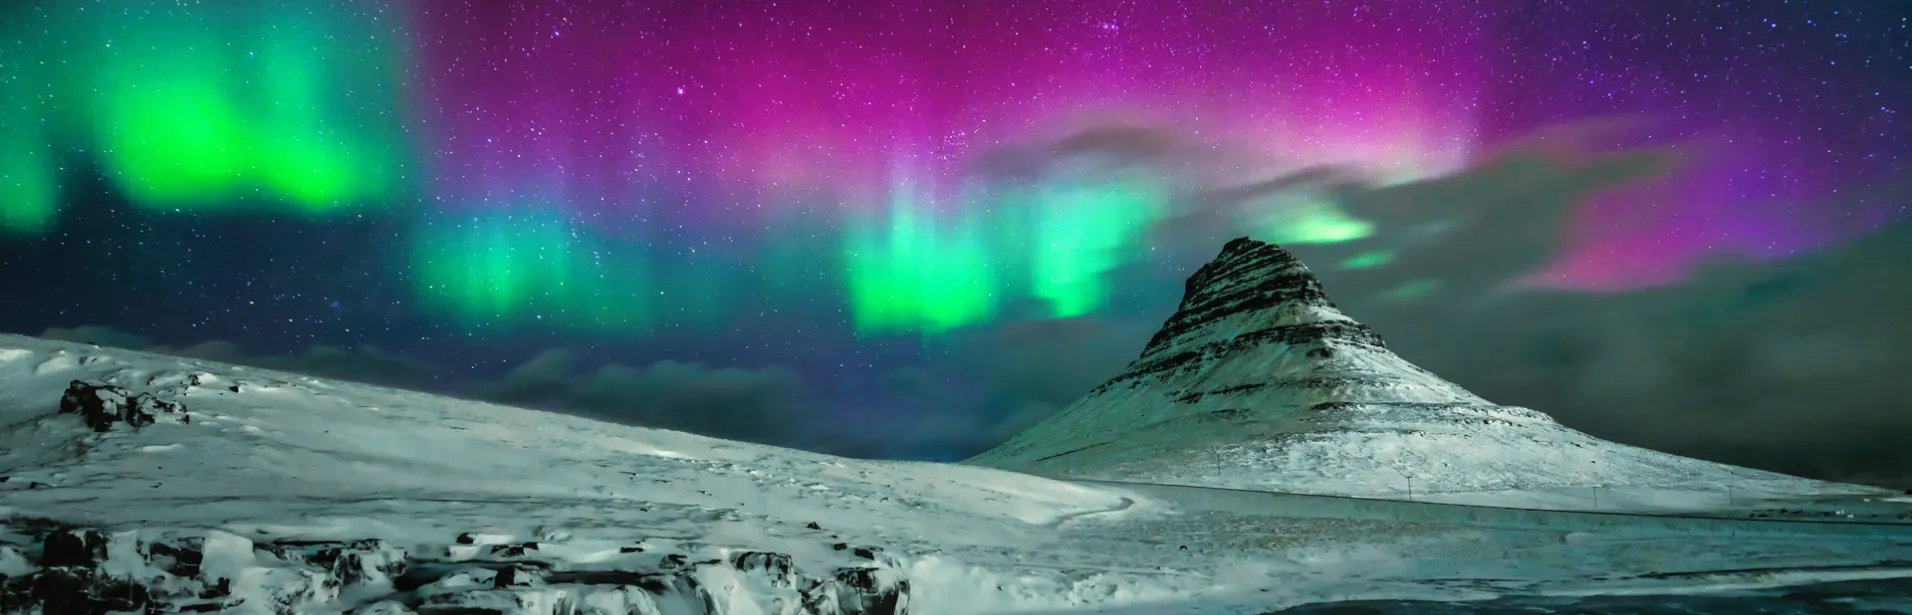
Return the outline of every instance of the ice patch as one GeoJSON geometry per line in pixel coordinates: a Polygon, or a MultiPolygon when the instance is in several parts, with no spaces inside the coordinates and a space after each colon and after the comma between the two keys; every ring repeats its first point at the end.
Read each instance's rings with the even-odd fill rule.
{"type": "Polygon", "coordinates": [[[909,565],[907,575],[912,581],[912,602],[939,606],[937,612],[952,615],[978,615],[1029,611],[1046,612],[1065,610],[1091,611],[1118,605],[1160,605],[1187,604],[1193,595],[1214,589],[1213,582],[1190,575],[1177,575],[1167,571],[1097,572],[1074,574],[1059,570],[1026,569],[1014,572],[976,566],[947,558],[931,556],[919,559],[909,565]]]}
{"type": "Polygon", "coordinates": [[[697,459],[696,457],[682,453],[653,446],[641,442],[631,441],[617,441],[610,444],[611,448],[623,452],[669,459],[697,459]]]}
{"type": "Polygon", "coordinates": [[[42,362],[36,369],[35,374],[39,376],[43,376],[58,372],[76,369],[79,365],[78,361],[72,354],[62,351],[42,362]]]}
{"type": "Polygon", "coordinates": [[[9,546],[0,546],[0,577],[11,577],[24,576],[39,569],[27,561],[24,555],[14,548],[9,546]]]}
{"type": "Polygon", "coordinates": [[[0,364],[26,359],[32,355],[30,351],[22,349],[5,348],[0,350],[0,364]]]}

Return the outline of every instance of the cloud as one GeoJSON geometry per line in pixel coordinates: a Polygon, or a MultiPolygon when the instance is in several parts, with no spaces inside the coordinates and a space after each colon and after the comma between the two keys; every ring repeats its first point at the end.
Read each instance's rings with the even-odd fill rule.
{"type": "Polygon", "coordinates": [[[883,375],[884,405],[909,409],[905,418],[867,423],[861,433],[841,434],[823,443],[827,452],[837,452],[846,440],[873,440],[868,446],[842,449],[879,457],[900,457],[952,461],[966,458],[1005,440],[1061,409],[1126,365],[1143,347],[1158,324],[1091,318],[1018,321],[963,330],[936,343],[937,355],[946,358],[928,366],[897,368],[883,375]]]}
{"type": "Polygon", "coordinates": [[[149,349],[155,352],[222,362],[256,366],[327,378],[400,387],[420,388],[428,386],[442,371],[438,366],[392,353],[374,345],[351,347],[317,345],[293,355],[252,355],[233,342],[215,340],[178,348],[160,346],[149,349]]]}
{"type": "MultiPolygon", "coordinates": [[[[1557,238],[1563,234],[1558,217],[1501,213],[1479,216],[1413,252],[1402,252],[1388,268],[1353,270],[1335,268],[1310,246],[1296,246],[1297,255],[1316,266],[1325,288],[1346,313],[1376,328],[1398,354],[1493,401],[1534,408],[1598,437],[1723,462],[1828,478],[1912,478],[1912,378],[1912,326],[1904,316],[1912,311],[1912,226],[1902,223],[1812,253],[1773,262],[1718,261],[1675,285],[1623,293],[1510,290],[1506,283],[1548,259],[1559,246],[1537,241],[1524,247],[1499,240],[1506,237],[1557,238]],[[1440,293],[1404,301],[1387,289],[1417,279],[1442,280],[1440,293]]],[[[1498,188],[1525,182],[1529,189],[1503,193],[1526,206],[1566,205],[1603,180],[1653,181],[1681,163],[1676,152],[1649,149],[1600,158],[1572,157],[1579,178],[1532,170],[1530,161],[1476,171],[1473,179],[1395,188],[1436,210],[1478,201],[1498,188]],[[1554,189],[1535,189],[1536,180],[1554,174],[1554,189]]],[[[1874,202],[1912,202],[1912,194],[1901,181],[1847,194],[1874,202]]],[[[1828,201],[1801,205],[1827,211],[1850,210],[1850,203],[1828,201]]],[[[1489,211],[1509,211],[1490,202],[1489,211]]]]}
{"type": "Polygon", "coordinates": [[[473,395],[484,400],[570,412],[619,423],[674,429],[712,436],[765,443],[792,444],[803,435],[804,430],[791,428],[801,423],[804,408],[813,406],[796,371],[780,365],[758,369],[714,368],[695,363],[660,361],[641,367],[612,363],[587,371],[577,371],[578,357],[571,349],[549,349],[511,370],[499,381],[480,386],[473,395]]]}
{"type": "Polygon", "coordinates": [[[1653,448],[1768,469],[1828,477],[1878,476],[1912,479],[1912,378],[1912,323],[1912,291],[1903,285],[1912,273],[1912,226],[1900,225],[1787,262],[1721,266],[1676,287],[1624,294],[1523,293],[1475,310],[1412,310],[1376,304],[1368,317],[1354,304],[1348,311],[1376,326],[1402,355],[1497,402],[1533,407],[1592,434],[1653,448]]]}
{"type": "MultiPolygon", "coordinates": [[[[1003,321],[957,332],[930,348],[922,365],[894,367],[877,384],[884,399],[862,408],[815,400],[789,367],[717,368],[691,363],[589,366],[568,349],[547,350],[493,382],[450,381],[445,370],[372,348],[317,348],[291,356],[257,356],[225,341],[165,349],[135,335],[98,326],[47,330],[42,337],[173,353],[566,411],[612,420],[861,456],[959,457],[985,449],[1065,406],[1132,360],[1179,300],[1182,279],[1243,231],[1242,220],[1274,194],[1303,193],[1336,202],[1377,227],[1373,236],[1343,243],[1288,245],[1312,267],[1342,311],[1376,328],[1397,353],[1493,401],[1535,408],[1601,438],[1720,461],[1814,476],[1912,479],[1912,315],[1912,228],[1902,224],[1784,261],[1716,263],[1673,286],[1622,293],[1565,292],[1513,285],[1560,253],[1572,211],[1594,199],[1628,195],[1681,173],[1705,147],[1612,149],[1613,122],[1540,132],[1451,176],[1399,184],[1380,184],[1347,169],[1318,168],[1272,178],[1236,178],[1176,195],[1184,214],[1151,229],[1150,240],[1161,256],[1111,272],[1120,308],[1080,319],[1003,321]],[[1354,256],[1377,251],[1394,254],[1383,267],[1342,268],[1354,256]]],[[[1125,159],[1171,160],[1198,146],[1131,127],[1004,154],[995,160],[1004,175],[1043,173],[1054,157],[1106,146],[1125,159]]],[[[1873,203],[1912,203],[1905,181],[1845,195],[1873,203]]],[[[1800,208],[1842,211],[1848,202],[1799,204],[1800,208]]],[[[1658,224],[1643,218],[1602,223],[1658,224]]]]}
{"type": "Polygon", "coordinates": [[[1015,322],[972,332],[956,341],[952,355],[957,368],[982,378],[993,390],[1022,402],[1033,402],[1057,406],[1066,405],[1118,371],[1139,354],[1160,323],[1087,318],[1074,318],[1015,322]]]}
{"type": "MultiPolygon", "coordinates": [[[[1378,227],[1373,236],[1337,243],[1290,246],[1324,273],[1357,254],[1384,251],[1396,254],[1395,266],[1340,272],[1332,281],[1336,297],[1369,304],[1420,278],[1439,278],[1448,292],[1488,297],[1495,288],[1546,263],[1554,254],[1570,207],[1603,190],[1664,177],[1675,164],[1666,152],[1572,153],[1571,131],[1542,140],[1546,147],[1505,151],[1453,176],[1400,184],[1382,184],[1351,168],[1316,167],[1267,178],[1218,182],[1212,187],[1184,189],[1176,197],[1175,215],[1149,230],[1155,256],[1148,262],[1130,263],[1108,273],[1120,296],[1132,298],[1093,317],[1000,322],[957,333],[951,341],[945,379],[966,382],[960,393],[947,387],[912,385],[926,418],[903,440],[929,450],[979,452],[1071,403],[1131,362],[1179,301],[1183,278],[1215,255],[1225,241],[1250,231],[1243,225],[1275,195],[1305,195],[1349,209],[1378,227]]],[[[1124,125],[1061,139],[1048,146],[1009,151],[1024,169],[1043,169],[1052,159],[1106,149],[1119,156],[1165,164],[1216,164],[1214,157],[1193,157],[1189,140],[1160,128],[1124,125]]],[[[898,371],[890,379],[915,383],[935,379],[898,371]]]]}

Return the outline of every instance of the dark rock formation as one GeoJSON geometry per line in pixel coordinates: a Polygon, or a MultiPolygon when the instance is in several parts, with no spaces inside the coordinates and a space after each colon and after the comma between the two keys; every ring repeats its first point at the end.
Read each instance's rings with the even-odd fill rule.
{"type": "Polygon", "coordinates": [[[109,432],[115,425],[123,424],[136,429],[155,423],[160,416],[169,415],[177,416],[183,423],[191,420],[182,404],[163,400],[146,393],[135,394],[121,387],[105,384],[94,384],[74,379],[60,399],[59,414],[79,414],[87,425],[97,432],[109,432]]]}
{"type": "Polygon", "coordinates": [[[1127,370],[1096,388],[1095,392],[1157,380],[1199,367],[1205,362],[1254,346],[1272,344],[1306,348],[1310,358],[1331,358],[1329,341],[1381,349],[1386,347],[1380,336],[1365,325],[1345,319],[1277,324],[1281,321],[1273,318],[1266,326],[1216,337],[1208,327],[1226,318],[1264,312],[1293,314],[1311,309],[1336,310],[1317,279],[1297,258],[1281,247],[1243,237],[1227,243],[1217,258],[1196,271],[1186,282],[1184,300],[1127,370]]]}
{"type": "Polygon", "coordinates": [[[1481,413],[1552,423],[1531,410],[1498,407],[1392,354],[1379,334],[1339,312],[1310,270],[1291,253],[1278,246],[1242,237],[1227,243],[1216,258],[1189,276],[1180,306],[1125,371],[1100,385],[1078,402],[968,462],[1024,472],[1110,478],[1178,471],[1197,457],[1215,465],[1218,449],[1252,441],[1262,460],[1281,457],[1270,451],[1304,438],[1330,439],[1363,430],[1386,432],[1422,429],[1424,425],[1458,429],[1481,413]],[[1405,419],[1375,419],[1385,414],[1405,419]]]}
{"type": "Polygon", "coordinates": [[[1782,488],[1811,488],[1796,479],[1605,442],[1569,428],[1533,409],[1494,404],[1392,353],[1375,331],[1339,312],[1309,269],[1282,247],[1243,238],[1228,242],[1216,258],[1188,278],[1181,304],[1127,369],[1069,406],[965,463],[1041,475],[1279,491],[1413,498],[1413,492],[1486,492],[1624,485],[1682,490],[1709,489],[1721,481],[1756,481],[1782,488]]]}
{"type": "Polygon", "coordinates": [[[42,544],[42,552],[40,565],[48,567],[93,567],[106,558],[106,536],[100,532],[88,530],[84,531],[60,530],[48,535],[42,544]]]}
{"type": "MultiPolygon", "coordinates": [[[[766,604],[784,604],[805,615],[906,615],[910,585],[891,568],[847,566],[820,578],[803,575],[786,553],[739,551],[726,560],[692,561],[680,553],[615,560],[599,568],[573,569],[581,564],[546,557],[534,542],[495,546],[514,561],[489,558],[481,560],[423,557],[382,541],[255,543],[233,535],[215,532],[147,538],[134,531],[109,533],[94,529],[40,528],[40,549],[0,547],[37,556],[32,573],[0,579],[0,614],[101,615],[112,612],[157,613],[210,612],[259,607],[277,615],[322,611],[383,615],[496,613],[502,615],[574,615],[624,605],[610,612],[720,615],[723,603],[703,579],[712,578],[706,567],[728,567],[730,578],[742,578],[766,604]]],[[[30,528],[12,527],[12,532],[27,534],[30,528]]],[[[442,555],[443,549],[420,549],[442,555]]]]}

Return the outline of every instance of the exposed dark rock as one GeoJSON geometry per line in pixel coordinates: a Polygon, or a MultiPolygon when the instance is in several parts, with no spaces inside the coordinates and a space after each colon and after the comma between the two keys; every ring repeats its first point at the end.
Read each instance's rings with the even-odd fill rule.
{"type": "Polygon", "coordinates": [[[59,414],[79,414],[85,423],[96,432],[108,432],[117,424],[124,424],[136,429],[157,422],[157,414],[178,414],[181,421],[190,421],[185,407],[179,403],[163,400],[147,393],[135,394],[121,387],[103,384],[93,384],[75,380],[70,382],[60,401],[59,414]]]}
{"type": "Polygon", "coordinates": [[[528,575],[521,575],[518,569],[514,568],[505,568],[498,571],[493,578],[493,586],[496,588],[504,588],[516,585],[530,585],[528,575]]]}
{"type": "Polygon", "coordinates": [[[1223,395],[1250,392],[1268,386],[1266,383],[1246,383],[1219,388],[1208,391],[1186,392],[1175,398],[1179,403],[1195,403],[1208,396],[1223,395]]]}
{"type": "Polygon", "coordinates": [[[747,574],[756,574],[765,578],[773,587],[795,588],[797,580],[796,568],[788,554],[752,551],[739,553],[733,558],[732,566],[747,574]]]}
{"type": "Polygon", "coordinates": [[[902,615],[908,612],[909,584],[907,580],[898,580],[886,584],[877,568],[844,568],[838,570],[835,577],[838,586],[835,592],[840,612],[846,615],[902,615]]]}
{"type": "Polygon", "coordinates": [[[106,576],[90,569],[51,569],[33,576],[33,586],[29,600],[47,615],[97,615],[144,611],[154,598],[142,584],[106,576]]]}
{"type": "MultiPolygon", "coordinates": [[[[1227,242],[1217,257],[1188,277],[1180,306],[1123,372],[1091,390],[1084,398],[969,462],[1020,471],[1097,472],[1083,468],[1142,468],[1129,457],[1141,445],[1123,436],[1170,439],[1174,433],[1220,433],[1221,423],[1256,422],[1255,434],[1309,429],[1326,423],[1319,411],[1387,405],[1402,400],[1437,413],[1448,400],[1479,405],[1483,401],[1392,355],[1379,333],[1339,312],[1311,271],[1286,249],[1246,237],[1227,242]],[[1105,443],[1127,440],[1136,446],[1104,448],[1105,443]]],[[[1196,438],[1186,446],[1208,446],[1196,438]]],[[[1455,419],[1456,425],[1480,417],[1455,419]]]]}
{"type": "Polygon", "coordinates": [[[110,430],[114,424],[125,423],[137,427],[154,422],[151,414],[141,414],[132,402],[133,396],[123,388],[110,385],[95,385],[75,380],[70,382],[60,401],[59,414],[79,414],[86,424],[96,432],[105,432],[110,430]]]}
{"type": "Polygon", "coordinates": [[[64,529],[55,531],[47,535],[42,544],[42,553],[39,565],[47,567],[91,567],[96,565],[106,557],[107,538],[103,533],[92,530],[70,530],[64,529]]]}
{"type": "Polygon", "coordinates": [[[506,544],[491,545],[490,550],[491,554],[503,557],[521,557],[526,555],[527,551],[534,551],[538,549],[538,542],[527,542],[514,545],[506,544]]]}
{"type": "Polygon", "coordinates": [[[405,574],[407,565],[404,551],[379,540],[357,541],[347,545],[324,547],[315,552],[307,562],[323,569],[344,586],[354,586],[374,584],[388,584],[405,574]]]}
{"type": "Polygon", "coordinates": [[[1304,347],[1331,339],[1344,343],[1363,344],[1378,347],[1382,346],[1380,337],[1365,325],[1347,321],[1331,321],[1277,326],[1245,333],[1190,349],[1159,355],[1146,351],[1128,370],[1094,389],[1091,394],[1105,392],[1120,386],[1132,386],[1148,379],[1159,379],[1184,373],[1198,368],[1207,361],[1234,353],[1246,348],[1267,344],[1282,344],[1299,347],[1304,347]]]}
{"type": "Polygon", "coordinates": [[[147,548],[149,556],[155,565],[176,576],[185,577],[197,577],[200,573],[201,566],[203,562],[203,539],[189,538],[182,539],[180,545],[174,545],[161,542],[150,543],[147,548]]]}
{"type": "MultiPolygon", "coordinates": [[[[226,534],[217,549],[252,548],[264,568],[246,572],[244,588],[236,588],[232,579],[210,574],[209,537],[197,535],[165,535],[155,538],[128,533],[110,535],[89,528],[59,528],[46,532],[34,573],[0,580],[0,614],[40,612],[52,615],[104,615],[110,612],[157,614],[211,612],[254,607],[279,615],[321,611],[387,615],[457,613],[498,613],[503,615],[552,614],[584,613],[588,604],[607,604],[594,596],[607,592],[641,592],[664,613],[716,615],[721,611],[711,589],[703,586],[704,567],[729,567],[757,591],[776,592],[801,615],[906,615],[910,587],[894,570],[870,567],[842,568],[823,578],[805,577],[786,553],[740,550],[726,560],[698,559],[676,552],[654,559],[617,559],[618,569],[571,570],[572,562],[545,559],[537,542],[500,546],[499,554],[518,553],[524,560],[489,561],[421,559],[379,539],[344,542],[288,541],[250,544],[226,534]],[[123,578],[105,574],[104,570],[154,570],[152,578],[123,578]],[[143,565],[111,564],[109,558],[139,557],[143,565]],[[337,602],[348,595],[362,607],[337,602]]],[[[879,549],[858,547],[854,553],[873,560],[879,549]]]]}
{"type": "MultiPolygon", "coordinates": [[[[815,522],[810,522],[806,524],[806,529],[817,530],[822,530],[821,526],[815,522]]],[[[1909,493],[1912,493],[1912,490],[1909,490],[1909,493]]]]}
{"type": "Polygon", "coordinates": [[[1228,243],[1217,258],[1201,268],[1186,281],[1184,297],[1177,311],[1152,338],[1139,359],[1127,371],[1096,388],[1101,393],[1155,375],[1174,374],[1197,366],[1204,361],[1255,345],[1278,343],[1307,349],[1309,358],[1326,359],[1335,355],[1328,342],[1385,349],[1383,338],[1364,325],[1348,320],[1288,324],[1241,332],[1197,347],[1171,350],[1202,334],[1207,326],[1229,316],[1254,312],[1297,312],[1313,308],[1336,308],[1312,273],[1292,254],[1276,245],[1241,237],[1228,243]]]}
{"type": "Polygon", "coordinates": [[[198,593],[198,597],[204,599],[216,599],[230,596],[232,592],[231,585],[231,579],[221,577],[198,593]]]}

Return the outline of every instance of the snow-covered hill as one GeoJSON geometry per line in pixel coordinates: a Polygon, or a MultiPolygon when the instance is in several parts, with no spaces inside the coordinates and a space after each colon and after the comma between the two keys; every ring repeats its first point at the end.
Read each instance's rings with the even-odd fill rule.
{"type": "Polygon", "coordinates": [[[1412,504],[1373,508],[1349,499],[1309,512],[1309,502],[1260,494],[1065,482],[973,466],[861,461],[195,360],[0,335],[0,614],[229,613],[773,615],[1103,613],[1171,615],[1261,613],[1299,603],[1356,598],[1475,598],[1540,592],[1635,591],[1911,574],[1912,527],[1664,520],[1524,513],[1517,519],[1412,504]]]}
{"type": "MultiPolygon", "coordinates": [[[[425,547],[447,563],[481,562],[453,584],[504,585],[491,571],[516,565],[590,570],[641,570],[664,583],[677,567],[729,613],[769,597],[788,605],[829,602],[843,612],[888,612],[883,605],[910,596],[887,549],[910,548],[919,555],[957,548],[1006,549],[1048,544],[1052,528],[1074,517],[1123,511],[1134,503],[1111,491],[993,470],[952,465],[859,461],[368,386],[178,358],[0,335],[0,515],[12,517],[15,533],[57,526],[138,530],[139,535],[104,534],[69,556],[140,569],[121,549],[199,550],[209,576],[214,557],[235,586],[216,591],[179,581],[206,603],[330,603],[342,588],[286,581],[294,558],[311,559],[316,543],[335,542],[327,561],[338,561],[341,546],[367,567],[425,547]],[[147,547],[171,528],[208,528],[164,547],[147,547]],[[273,563],[252,547],[275,542],[273,563]]],[[[447,592],[456,603],[510,598],[447,592]]],[[[0,551],[0,574],[21,563],[13,560],[0,551]]],[[[629,602],[643,597],[606,595],[594,599],[629,602]]],[[[388,590],[392,581],[365,574],[388,590]]]]}
{"type": "Polygon", "coordinates": [[[1307,267],[1281,247],[1244,238],[1227,243],[1219,256],[1188,279],[1182,304],[1128,369],[1065,410],[967,463],[1048,475],[1280,491],[1572,509],[1708,509],[1819,495],[1880,495],[1877,489],[1813,481],[1686,458],[1600,440],[1563,426],[1533,409],[1495,405],[1391,353],[1376,332],[1338,312],[1307,267]]]}

